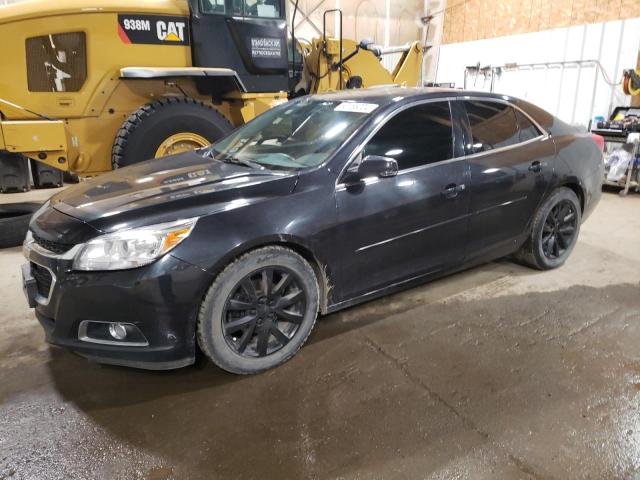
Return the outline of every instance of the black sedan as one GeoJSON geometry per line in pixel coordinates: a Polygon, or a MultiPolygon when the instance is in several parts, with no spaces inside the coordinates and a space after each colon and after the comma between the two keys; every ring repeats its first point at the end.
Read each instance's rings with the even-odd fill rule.
{"type": "Polygon", "coordinates": [[[507,96],[451,90],[388,88],[301,98],[274,108],[210,147],[121,169],[59,192],[33,216],[23,250],[29,262],[23,267],[24,289],[49,342],[100,362],[154,369],[178,368],[194,362],[197,346],[222,369],[241,374],[256,373],[280,364],[296,353],[313,329],[318,313],[328,313],[508,254],[538,270],[562,266],[575,245],[581,224],[599,201],[603,168],[602,153],[590,137],[529,103],[507,96]]]}

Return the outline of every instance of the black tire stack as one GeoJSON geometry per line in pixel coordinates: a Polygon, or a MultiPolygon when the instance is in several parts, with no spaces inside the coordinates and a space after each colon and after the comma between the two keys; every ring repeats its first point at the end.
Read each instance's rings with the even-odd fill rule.
{"type": "Polygon", "coordinates": [[[0,248],[7,248],[21,245],[24,239],[28,229],[29,222],[33,214],[40,206],[40,204],[28,202],[30,203],[18,203],[0,204],[0,248]]]}

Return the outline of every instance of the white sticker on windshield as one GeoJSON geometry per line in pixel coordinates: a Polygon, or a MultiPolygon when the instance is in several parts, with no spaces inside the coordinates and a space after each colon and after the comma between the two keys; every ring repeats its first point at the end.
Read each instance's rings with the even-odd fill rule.
{"type": "Polygon", "coordinates": [[[350,112],[357,113],[370,113],[375,110],[379,105],[371,103],[353,102],[342,102],[336,107],[335,107],[334,111],[350,112]]]}

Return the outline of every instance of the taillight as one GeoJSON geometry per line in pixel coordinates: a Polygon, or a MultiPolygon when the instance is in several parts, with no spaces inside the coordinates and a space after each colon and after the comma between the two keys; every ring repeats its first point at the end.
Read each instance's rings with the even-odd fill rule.
{"type": "Polygon", "coordinates": [[[591,136],[593,140],[596,144],[601,152],[604,152],[605,142],[604,137],[600,135],[591,133],[591,136]]]}

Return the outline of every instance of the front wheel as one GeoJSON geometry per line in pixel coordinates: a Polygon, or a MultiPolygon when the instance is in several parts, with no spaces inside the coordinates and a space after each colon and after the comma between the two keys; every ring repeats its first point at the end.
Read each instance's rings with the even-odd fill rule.
{"type": "Polygon", "coordinates": [[[545,270],[556,268],[564,264],[576,244],[581,224],[581,209],[580,202],[574,191],[566,187],[561,187],[553,192],[538,209],[535,215],[530,236],[516,255],[517,259],[534,268],[545,270]]]}
{"type": "Polygon", "coordinates": [[[272,368],[283,363],[293,356],[305,342],[314,326],[318,311],[319,299],[317,279],[310,264],[296,253],[283,247],[272,246],[255,250],[240,257],[222,271],[210,288],[201,306],[198,319],[197,338],[201,349],[215,364],[227,371],[238,374],[253,374],[272,368]]]}

